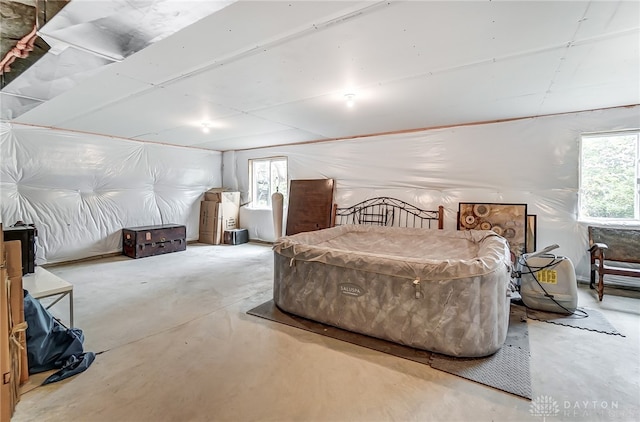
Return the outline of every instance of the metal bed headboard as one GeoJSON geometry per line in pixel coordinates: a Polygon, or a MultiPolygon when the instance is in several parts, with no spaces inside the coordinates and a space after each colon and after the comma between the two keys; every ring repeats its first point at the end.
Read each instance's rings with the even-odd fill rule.
{"type": "Polygon", "coordinates": [[[443,223],[444,211],[443,206],[439,206],[438,210],[423,210],[416,207],[401,200],[388,197],[377,197],[366,200],[347,208],[335,207],[334,225],[338,226],[348,224],[368,224],[384,226],[427,228],[431,229],[437,223],[437,229],[443,229],[443,223]]]}

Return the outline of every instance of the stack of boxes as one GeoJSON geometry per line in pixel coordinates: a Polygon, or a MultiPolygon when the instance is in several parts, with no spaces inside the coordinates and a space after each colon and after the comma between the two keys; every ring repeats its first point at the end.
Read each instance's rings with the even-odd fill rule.
{"type": "Polygon", "coordinates": [[[240,202],[240,192],[227,191],[223,188],[214,188],[205,192],[203,201],[201,201],[200,214],[199,242],[209,244],[220,244],[224,242],[223,234],[225,230],[232,230],[238,228],[238,222],[240,202]]]}
{"type": "Polygon", "coordinates": [[[10,333],[9,322],[10,317],[9,308],[9,298],[7,286],[8,280],[6,269],[6,264],[3,237],[0,233],[0,422],[9,421],[13,413],[14,406],[12,406],[11,389],[11,370],[12,364],[9,349],[9,331],[10,333]]]}
{"type": "Polygon", "coordinates": [[[23,267],[22,263],[21,244],[19,240],[4,242],[0,222],[0,376],[0,422],[9,421],[19,399],[19,386],[28,380],[28,368],[24,314],[24,300],[22,284],[23,267]]]}

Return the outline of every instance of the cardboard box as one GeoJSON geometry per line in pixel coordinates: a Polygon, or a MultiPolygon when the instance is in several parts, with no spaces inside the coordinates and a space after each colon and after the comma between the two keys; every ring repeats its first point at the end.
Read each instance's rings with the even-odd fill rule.
{"type": "Polygon", "coordinates": [[[232,202],[230,201],[220,203],[219,216],[218,215],[220,229],[219,233],[221,237],[224,231],[233,229],[238,228],[239,206],[239,192],[235,192],[238,193],[237,200],[232,202]]]}
{"type": "Polygon", "coordinates": [[[4,244],[2,232],[0,223],[0,422],[8,422],[12,416],[15,404],[12,398],[11,360],[9,346],[9,304],[6,285],[8,279],[7,276],[4,244]]]}
{"type": "Polygon", "coordinates": [[[204,201],[210,201],[223,203],[228,202],[235,203],[239,205],[240,199],[240,192],[234,191],[229,191],[224,188],[212,188],[205,192],[204,197],[204,201]]]}
{"type": "MultiPolygon", "coordinates": [[[[6,254],[7,273],[9,281],[9,301],[11,305],[12,322],[10,325],[10,330],[25,321],[24,308],[24,300],[22,274],[23,274],[22,248],[21,241],[17,240],[4,242],[6,254]]],[[[20,385],[28,381],[28,365],[26,343],[26,333],[23,331],[17,333],[17,338],[22,347],[19,352],[17,369],[17,373],[12,374],[20,385]]]]}
{"type": "Polygon", "coordinates": [[[206,191],[204,195],[204,201],[223,202],[228,201],[230,197],[233,201],[233,195],[230,196],[226,194],[232,194],[237,193],[229,190],[225,188],[213,188],[206,191]]]}
{"type": "Polygon", "coordinates": [[[240,192],[234,191],[228,191],[223,188],[214,188],[205,192],[204,197],[204,201],[201,201],[199,241],[202,243],[213,244],[219,244],[223,243],[223,231],[237,228],[238,224],[240,201],[240,192]]]}
{"type": "Polygon", "coordinates": [[[225,189],[223,188],[214,188],[207,190],[204,194],[204,201],[222,202],[221,193],[225,191],[225,189]]]}
{"type": "Polygon", "coordinates": [[[200,212],[199,237],[199,242],[209,244],[215,244],[216,233],[217,233],[219,203],[211,201],[201,201],[200,212]]]}

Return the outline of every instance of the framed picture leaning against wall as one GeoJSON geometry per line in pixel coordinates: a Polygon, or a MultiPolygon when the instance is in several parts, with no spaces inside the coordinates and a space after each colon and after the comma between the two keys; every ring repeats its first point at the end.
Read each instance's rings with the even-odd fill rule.
{"type": "Polygon", "coordinates": [[[512,256],[513,263],[521,255],[528,251],[527,235],[528,227],[527,204],[460,202],[459,206],[457,226],[458,230],[491,230],[505,238],[508,242],[512,256]]]}

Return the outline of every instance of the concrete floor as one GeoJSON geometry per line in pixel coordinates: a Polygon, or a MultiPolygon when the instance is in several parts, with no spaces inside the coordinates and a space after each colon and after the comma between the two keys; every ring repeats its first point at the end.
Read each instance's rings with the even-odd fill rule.
{"type": "MultiPolygon", "coordinates": [[[[11,421],[452,421],[543,421],[543,417],[532,414],[530,401],[431,368],[427,366],[248,315],[246,311],[271,298],[273,255],[269,245],[251,244],[232,246],[189,245],[187,251],[136,260],[120,256],[48,268],[74,285],[76,325],[85,332],[85,351],[103,352],[86,372],[61,382],[36,388],[23,394],[11,421]]],[[[640,294],[608,289],[601,304],[589,288],[579,288],[579,306],[599,309],[625,337],[613,336],[529,320],[533,399],[545,396],[557,404],[558,413],[546,420],[565,421],[609,420],[622,421],[640,420],[640,294]]],[[[67,304],[63,301],[52,308],[54,315],[66,318],[67,304]]]]}

